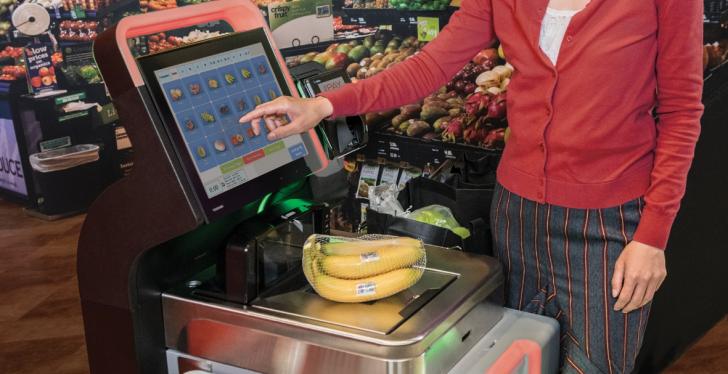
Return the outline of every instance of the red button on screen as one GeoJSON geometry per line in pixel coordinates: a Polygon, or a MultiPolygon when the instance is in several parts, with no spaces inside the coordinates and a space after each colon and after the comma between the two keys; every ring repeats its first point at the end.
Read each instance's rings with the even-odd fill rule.
{"type": "Polygon", "coordinates": [[[264,152],[262,148],[258,150],[250,153],[242,157],[245,164],[248,164],[260,159],[264,157],[264,152]]]}

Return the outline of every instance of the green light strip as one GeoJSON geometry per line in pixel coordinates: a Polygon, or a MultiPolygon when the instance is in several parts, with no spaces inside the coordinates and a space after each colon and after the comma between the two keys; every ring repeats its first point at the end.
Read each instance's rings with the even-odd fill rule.
{"type": "Polygon", "coordinates": [[[268,193],[268,194],[264,196],[260,204],[259,205],[257,212],[257,214],[262,214],[265,209],[272,195],[272,193],[268,193]]]}

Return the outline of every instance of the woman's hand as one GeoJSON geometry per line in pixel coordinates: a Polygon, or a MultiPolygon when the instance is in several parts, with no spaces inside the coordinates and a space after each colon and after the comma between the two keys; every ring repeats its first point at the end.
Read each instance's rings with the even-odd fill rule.
{"type": "Polygon", "coordinates": [[[636,241],[632,241],[624,249],[617,260],[612,281],[612,296],[617,299],[613,310],[627,313],[640,308],[651,301],[667,275],[664,251],[636,241]]]}
{"type": "Polygon", "coordinates": [[[270,140],[280,139],[298,133],[302,133],[316,126],[319,122],[333,113],[333,107],[329,100],[323,97],[319,97],[311,99],[305,99],[286,96],[282,96],[274,100],[262,104],[258,106],[252,111],[240,118],[239,122],[242,123],[250,122],[255,135],[260,135],[260,121],[262,119],[269,131],[268,138],[270,140]],[[290,117],[290,123],[287,123],[285,116],[290,117]]]}

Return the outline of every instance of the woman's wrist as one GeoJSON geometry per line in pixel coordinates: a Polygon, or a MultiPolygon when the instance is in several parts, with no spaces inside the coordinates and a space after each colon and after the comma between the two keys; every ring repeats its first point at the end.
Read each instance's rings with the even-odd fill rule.
{"type": "Polygon", "coordinates": [[[330,117],[333,113],[334,108],[331,102],[325,97],[321,96],[317,96],[314,100],[316,101],[317,112],[321,118],[326,118],[330,117]]]}

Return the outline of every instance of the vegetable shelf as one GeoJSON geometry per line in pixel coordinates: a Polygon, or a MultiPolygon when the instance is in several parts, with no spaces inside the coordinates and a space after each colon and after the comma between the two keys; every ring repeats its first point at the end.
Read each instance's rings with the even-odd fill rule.
{"type": "Polygon", "coordinates": [[[295,47],[291,47],[285,48],[280,49],[281,54],[285,57],[297,56],[305,54],[311,52],[320,52],[325,50],[326,48],[335,43],[345,43],[354,40],[361,40],[370,35],[364,35],[354,38],[336,38],[332,40],[320,42],[315,44],[309,44],[295,47]]]}
{"type": "Polygon", "coordinates": [[[449,7],[445,10],[437,11],[407,10],[403,10],[387,8],[377,9],[343,8],[341,12],[344,24],[350,24],[366,26],[390,25],[394,28],[417,28],[418,17],[427,17],[438,18],[440,28],[444,27],[448,22],[450,17],[456,8],[449,7]]]}
{"type": "Polygon", "coordinates": [[[427,164],[440,164],[449,159],[461,159],[465,154],[476,155],[500,155],[502,150],[482,148],[465,144],[444,142],[437,140],[429,140],[373,131],[370,135],[367,147],[362,151],[367,159],[384,159],[394,162],[406,162],[414,166],[423,167],[427,164]]]}

